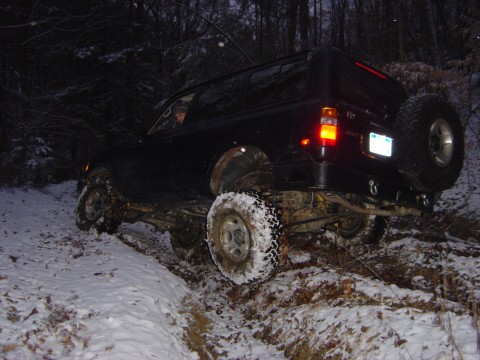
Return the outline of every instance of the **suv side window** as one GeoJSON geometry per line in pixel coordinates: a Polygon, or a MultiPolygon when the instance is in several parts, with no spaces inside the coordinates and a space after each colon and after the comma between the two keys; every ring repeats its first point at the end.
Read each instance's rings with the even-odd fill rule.
{"type": "Polygon", "coordinates": [[[308,61],[306,57],[286,64],[274,65],[252,73],[249,80],[248,91],[246,98],[246,103],[247,107],[252,107],[266,104],[301,96],[306,92],[306,77],[308,66],[308,61]]]}
{"type": "Polygon", "coordinates": [[[299,97],[305,94],[306,88],[306,82],[307,78],[306,76],[309,62],[305,59],[291,63],[282,66],[280,77],[277,89],[277,95],[279,100],[299,97]]]}
{"type": "Polygon", "coordinates": [[[196,101],[194,119],[195,122],[200,121],[234,112],[238,110],[240,106],[240,89],[242,82],[242,75],[239,75],[221,80],[213,83],[204,88],[196,101]]]}
{"type": "Polygon", "coordinates": [[[190,93],[174,99],[163,112],[162,112],[148,132],[149,136],[159,131],[164,130],[170,130],[182,126],[185,118],[189,112],[190,114],[189,107],[191,102],[195,96],[195,92],[190,93]]]}
{"type": "Polygon", "coordinates": [[[275,101],[275,89],[281,69],[281,65],[275,65],[277,66],[269,67],[259,71],[253,72],[249,79],[248,90],[246,97],[246,103],[247,107],[251,107],[265,104],[270,103],[275,101]]]}

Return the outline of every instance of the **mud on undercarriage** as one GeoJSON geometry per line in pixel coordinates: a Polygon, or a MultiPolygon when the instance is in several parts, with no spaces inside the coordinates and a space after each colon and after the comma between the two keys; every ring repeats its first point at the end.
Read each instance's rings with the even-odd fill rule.
{"type": "Polygon", "coordinates": [[[121,222],[135,222],[140,221],[154,225],[160,231],[169,231],[173,248],[181,259],[195,258],[199,254],[205,255],[205,244],[209,249],[213,260],[225,276],[235,283],[243,283],[267,279],[279,263],[283,245],[289,237],[301,234],[321,235],[327,231],[334,232],[337,236],[337,244],[346,247],[379,242],[386,233],[389,216],[420,216],[421,211],[413,208],[406,208],[385,202],[379,205],[376,199],[321,191],[285,191],[281,192],[245,190],[231,191],[219,195],[215,201],[184,201],[169,205],[157,203],[129,203],[116,194],[108,176],[104,175],[95,179],[93,188],[97,190],[83,193],[78,204],[89,204],[91,209],[105,207],[101,221],[94,224],[98,231],[114,232],[121,222]],[[98,190],[103,181],[105,188],[103,192],[98,190]],[[113,200],[114,206],[108,207],[113,200]]]}

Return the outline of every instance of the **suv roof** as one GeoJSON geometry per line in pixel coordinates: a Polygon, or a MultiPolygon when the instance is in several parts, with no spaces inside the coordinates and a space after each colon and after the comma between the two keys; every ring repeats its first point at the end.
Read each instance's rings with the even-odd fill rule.
{"type": "MultiPolygon", "coordinates": [[[[313,70],[309,69],[305,73],[309,73],[313,76],[304,80],[305,91],[316,91],[315,96],[321,96],[327,101],[341,101],[351,103],[363,108],[367,107],[369,111],[395,113],[408,96],[401,85],[388,75],[362,62],[335,48],[327,46],[312,49],[257,65],[251,66],[241,70],[212,79],[184,89],[170,98],[192,97],[189,101],[194,100],[190,105],[194,106],[199,96],[194,99],[192,95],[199,91],[222,92],[223,98],[215,99],[217,105],[222,111],[210,107],[208,114],[203,114],[204,119],[222,115],[227,111],[232,112],[240,112],[249,108],[289,100],[292,96],[286,93],[286,87],[292,85],[293,77],[282,83],[278,81],[275,85],[278,93],[278,88],[283,86],[284,94],[279,94],[276,100],[273,95],[266,99],[259,99],[258,93],[266,94],[273,86],[269,87],[270,83],[262,84],[267,77],[262,72],[281,67],[283,65],[300,63],[300,66],[317,67],[313,70]],[[256,93],[252,89],[252,78],[259,72],[256,93]],[[229,90],[224,92],[214,89],[220,85],[229,90]],[[221,101],[228,98],[228,105],[221,101]],[[321,84],[321,86],[312,86],[312,83],[321,84]]],[[[164,101],[159,112],[160,116],[170,105],[168,101],[164,101]]],[[[158,122],[158,117],[152,121],[147,134],[153,133],[154,124],[158,122]]],[[[194,120],[198,122],[200,118],[197,113],[194,120]]],[[[187,117],[186,124],[192,122],[187,117]]]]}

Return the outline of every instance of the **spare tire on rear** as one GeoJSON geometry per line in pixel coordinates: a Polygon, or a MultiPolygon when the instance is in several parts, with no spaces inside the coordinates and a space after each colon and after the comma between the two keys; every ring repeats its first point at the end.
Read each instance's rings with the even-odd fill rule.
{"type": "Polygon", "coordinates": [[[463,130],[455,109],[441,96],[429,94],[421,96],[409,98],[400,108],[394,125],[397,137],[395,155],[398,170],[412,187],[420,191],[431,192],[438,192],[452,187],[459,175],[463,165],[464,145],[463,130]]]}

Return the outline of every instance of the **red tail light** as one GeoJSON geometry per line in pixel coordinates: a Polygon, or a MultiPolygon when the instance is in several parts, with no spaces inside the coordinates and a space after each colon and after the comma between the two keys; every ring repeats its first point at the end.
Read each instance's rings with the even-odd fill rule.
{"type": "Polygon", "coordinates": [[[337,126],[338,122],[337,111],[335,108],[327,107],[322,108],[320,125],[321,123],[319,134],[320,145],[325,146],[335,146],[337,137],[337,126]]]}
{"type": "Polygon", "coordinates": [[[311,142],[309,138],[305,138],[301,140],[300,143],[302,146],[306,146],[310,145],[310,141],[311,142]]]}

